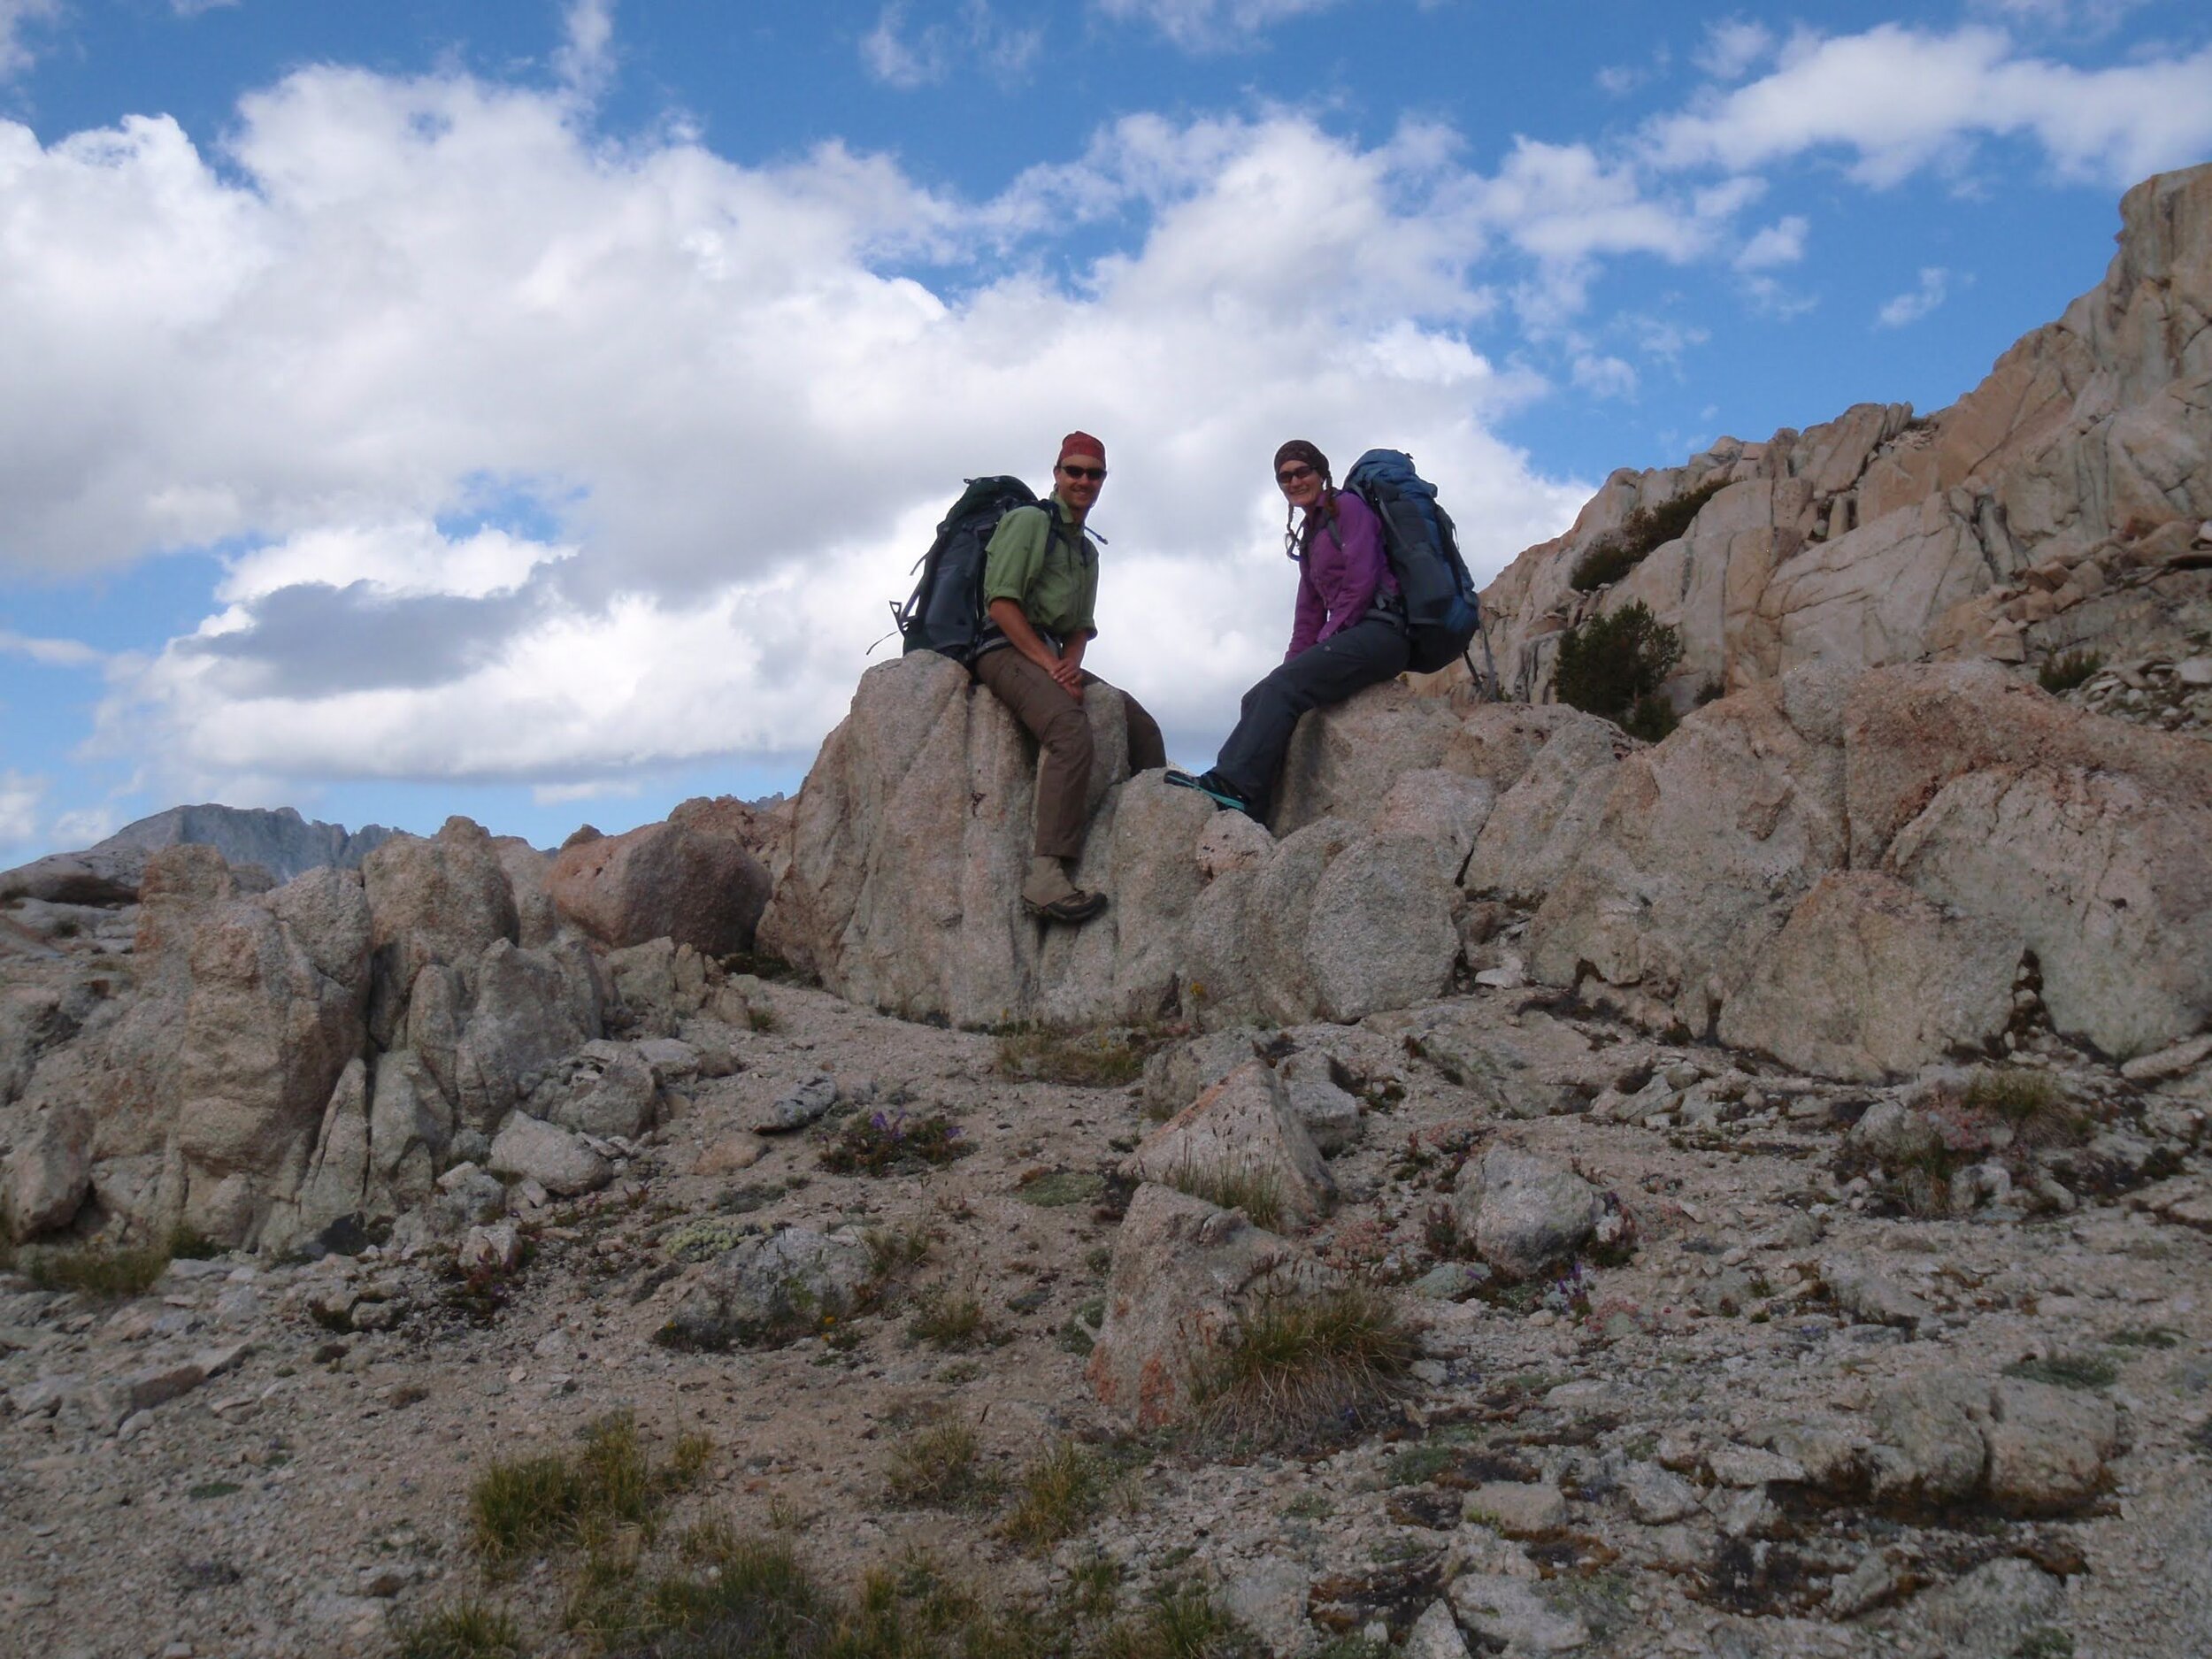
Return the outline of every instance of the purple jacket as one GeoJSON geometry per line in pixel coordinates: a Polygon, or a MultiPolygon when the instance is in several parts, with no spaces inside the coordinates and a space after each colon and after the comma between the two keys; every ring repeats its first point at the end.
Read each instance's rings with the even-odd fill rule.
{"type": "Polygon", "coordinates": [[[1379,524],[1364,502],[1348,490],[1335,494],[1338,516],[1333,526],[1322,512],[1318,525],[1309,516],[1306,552],[1301,562],[1294,629],[1286,661],[1362,620],[1379,595],[1395,595],[1399,589],[1383,548],[1379,524]]]}

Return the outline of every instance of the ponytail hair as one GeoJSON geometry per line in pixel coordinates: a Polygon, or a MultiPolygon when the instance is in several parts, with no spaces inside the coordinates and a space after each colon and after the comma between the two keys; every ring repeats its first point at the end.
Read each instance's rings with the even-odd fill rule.
{"type": "MultiPolygon", "coordinates": [[[[1282,444],[1274,456],[1273,469],[1279,474],[1286,461],[1295,460],[1304,463],[1321,476],[1324,488],[1318,509],[1333,526],[1338,518],[1337,493],[1327,458],[1311,442],[1295,438],[1282,444]]],[[[1295,506],[1286,506],[1285,544],[1286,556],[1295,561],[1303,560],[1307,539],[1297,521],[1295,506]]]]}

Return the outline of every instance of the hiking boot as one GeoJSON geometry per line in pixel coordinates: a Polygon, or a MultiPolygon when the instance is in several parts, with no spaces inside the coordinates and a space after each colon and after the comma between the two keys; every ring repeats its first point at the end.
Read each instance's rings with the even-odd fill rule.
{"type": "Polygon", "coordinates": [[[1193,789],[1208,796],[1220,807],[1236,810],[1256,818],[1258,815],[1255,808],[1212,770],[1195,775],[1170,768],[1164,774],[1166,781],[1171,785],[1193,789]]]}
{"type": "Polygon", "coordinates": [[[1060,859],[1041,855],[1032,857],[1029,873],[1019,894],[1026,914],[1041,920],[1076,924],[1090,919],[1106,906],[1104,895],[1080,889],[1071,883],[1060,859]]]}
{"type": "Polygon", "coordinates": [[[1067,894],[1048,902],[1040,903],[1024,897],[1024,908],[1029,915],[1040,920],[1075,925],[1087,921],[1103,910],[1109,902],[1103,894],[1071,887],[1067,894]]]}

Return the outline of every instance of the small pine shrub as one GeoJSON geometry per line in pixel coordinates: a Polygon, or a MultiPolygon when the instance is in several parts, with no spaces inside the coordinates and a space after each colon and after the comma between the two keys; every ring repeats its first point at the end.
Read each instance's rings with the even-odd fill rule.
{"type": "Polygon", "coordinates": [[[2038,680],[2042,689],[2054,695],[2060,695],[2082,685],[2101,670],[2104,661],[2099,653],[2074,650],[2047,661],[2039,669],[2038,680]]]}
{"type": "Polygon", "coordinates": [[[1702,508],[1728,482],[1724,477],[1716,477],[1655,507],[1632,509],[1620,526],[1595,539],[1578,560],[1570,578],[1572,588],[1586,593],[1621,580],[1651,552],[1684,534],[1702,508]]]}
{"type": "Polygon", "coordinates": [[[1657,703],[1660,688],[1679,662],[1683,649],[1678,629],[1658,622],[1647,606],[1640,601],[1608,616],[1600,616],[1565,632],[1559,640],[1554,686],[1560,702],[1622,724],[1641,718],[1649,725],[1660,718],[1640,705],[1657,703]]]}
{"type": "Polygon", "coordinates": [[[1653,744],[1661,741],[1678,726],[1680,719],[1664,696],[1647,695],[1638,698],[1628,716],[1619,724],[1628,735],[1653,744]]]}

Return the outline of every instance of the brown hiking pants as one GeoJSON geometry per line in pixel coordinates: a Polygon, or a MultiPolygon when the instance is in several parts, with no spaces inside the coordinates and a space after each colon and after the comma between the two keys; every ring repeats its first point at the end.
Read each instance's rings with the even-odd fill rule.
{"type": "MultiPolygon", "coordinates": [[[[1042,669],[1010,646],[987,653],[975,660],[974,672],[1038,741],[1041,749],[1036,787],[1035,855],[1073,859],[1082,852],[1087,823],[1087,797],[1094,744],[1086,709],[1042,669]]],[[[1165,766],[1164,741],[1156,722],[1129,694],[1123,692],[1131,772],[1165,766]]],[[[1086,687],[1105,684],[1086,671],[1082,679],[1086,687]]]]}

